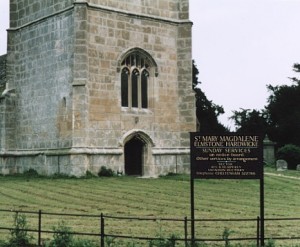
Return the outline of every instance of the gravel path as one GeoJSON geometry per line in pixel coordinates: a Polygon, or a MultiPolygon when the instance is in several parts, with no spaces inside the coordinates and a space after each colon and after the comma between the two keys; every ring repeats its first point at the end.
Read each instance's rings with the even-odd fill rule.
{"type": "Polygon", "coordinates": [[[287,178],[300,180],[300,177],[286,176],[288,175],[277,174],[265,172],[264,174],[266,175],[273,176],[283,177],[287,178]]]}

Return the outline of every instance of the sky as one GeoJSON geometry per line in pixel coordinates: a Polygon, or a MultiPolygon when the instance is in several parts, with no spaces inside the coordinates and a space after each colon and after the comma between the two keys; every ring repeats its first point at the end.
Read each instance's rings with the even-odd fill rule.
{"type": "MultiPolygon", "coordinates": [[[[219,119],[221,123],[234,130],[233,122],[228,119],[232,115],[232,111],[243,109],[251,109],[262,110],[266,104],[269,94],[266,85],[270,84],[274,86],[284,84],[291,85],[290,77],[297,76],[292,68],[294,63],[300,63],[300,0],[190,0],[190,19],[193,23],[192,34],[192,56],[199,71],[199,78],[202,90],[213,103],[223,106],[225,113],[219,119]]],[[[6,30],[9,26],[8,0],[0,0],[0,55],[6,54],[6,30]]]]}
{"type": "Polygon", "coordinates": [[[267,103],[267,99],[270,94],[267,89],[266,85],[292,85],[288,77],[298,76],[293,70],[293,64],[300,63],[300,0],[190,0],[190,19],[193,23],[192,40],[193,44],[192,55],[199,70],[199,79],[201,83],[201,88],[209,100],[224,107],[225,113],[219,120],[225,125],[233,129],[235,124],[227,119],[233,115],[232,111],[243,109],[251,109],[262,110],[267,103]]]}

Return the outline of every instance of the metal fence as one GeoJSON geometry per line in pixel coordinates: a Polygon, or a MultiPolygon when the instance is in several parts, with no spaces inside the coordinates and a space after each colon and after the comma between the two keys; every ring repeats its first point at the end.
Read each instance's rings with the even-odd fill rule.
{"type": "MultiPolygon", "coordinates": [[[[3,235],[9,233],[9,231],[14,230],[12,216],[19,214],[25,215],[28,220],[28,225],[27,232],[36,233],[37,246],[43,246],[45,240],[50,235],[56,233],[60,233],[59,228],[53,227],[63,220],[73,227],[69,233],[73,235],[92,237],[99,242],[99,246],[104,247],[106,242],[105,239],[110,238],[127,240],[146,241],[168,239],[173,234],[172,239],[183,246],[189,246],[191,241],[190,228],[191,220],[186,217],[180,218],[131,217],[113,216],[102,213],[98,215],[86,214],[51,213],[40,210],[35,212],[30,211],[4,210],[0,208],[0,231],[3,235]],[[160,229],[160,233],[153,236],[153,232],[146,231],[150,224],[156,224],[155,226],[160,229]],[[160,228],[164,228],[163,233],[160,228]]],[[[239,242],[246,241],[256,242],[258,247],[260,242],[260,225],[261,221],[259,217],[256,218],[216,219],[195,219],[195,223],[197,231],[194,241],[209,242],[221,242],[227,240],[239,242]],[[241,229],[245,228],[248,233],[241,233],[237,230],[233,236],[229,234],[225,235],[214,236],[216,228],[219,228],[221,232],[225,229],[241,229]]],[[[298,241],[300,244],[300,218],[264,218],[267,231],[264,239],[270,239],[284,241],[298,241]],[[288,232],[288,236],[280,234],[282,227],[288,228],[283,234],[288,232]],[[276,235],[271,233],[276,231],[276,235]]]]}

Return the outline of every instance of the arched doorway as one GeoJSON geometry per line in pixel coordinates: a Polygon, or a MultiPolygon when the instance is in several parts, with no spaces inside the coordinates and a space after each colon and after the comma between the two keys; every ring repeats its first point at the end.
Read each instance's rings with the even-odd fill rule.
{"type": "Polygon", "coordinates": [[[124,149],[125,153],[125,174],[127,175],[131,175],[142,176],[143,174],[143,156],[144,142],[139,139],[140,138],[134,137],[128,141],[125,145],[124,149]]]}

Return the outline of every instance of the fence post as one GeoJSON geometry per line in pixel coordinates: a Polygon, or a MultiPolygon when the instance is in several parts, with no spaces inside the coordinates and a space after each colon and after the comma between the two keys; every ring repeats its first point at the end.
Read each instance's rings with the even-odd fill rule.
{"type": "Polygon", "coordinates": [[[101,247],[104,247],[104,239],[105,235],[104,230],[104,218],[103,213],[101,213],[100,224],[101,239],[100,244],[101,247]]]}
{"type": "Polygon", "coordinates": [[[43,211],[39,210],[38,225],[38,246],[41,246],[41,220],[42,212],[43,211]]]}
{"type": "Polygon", "coordinates": [[[185,247],[187,247],[188,246],[187,241],[188,236],[187,223],[187,217],[185,217],[184,220],[184,227],[185,241],[185,247]]]}
{"type": "Polygon", "coordinates": [[[257,216],[257,234],[256,232],[257,238],[257,247],[261,246],[260,245],[260,240],[259,242],[260,238],[260,218],[261,217],[257,216]]]}

